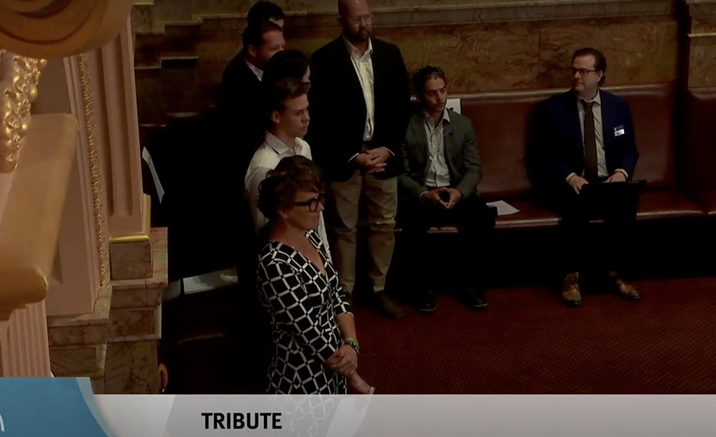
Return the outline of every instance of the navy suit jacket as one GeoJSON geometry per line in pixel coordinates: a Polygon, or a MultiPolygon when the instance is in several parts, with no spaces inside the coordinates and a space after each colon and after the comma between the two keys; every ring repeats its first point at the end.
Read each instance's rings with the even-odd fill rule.
{"type": "MultiPolygon", "coordinates": [[[[569,174],[574,173],[582,175],[585,165],[584,148],[578,111],[578,99],[575,91],[571,90],[546,100],[538,109],[536,120],[538,154],[542,159],[544,164],[540,170],[551,183],[564,182],[569,174]]],[[[623,98],[600,89],[604,146],[607,170],[610,175],[619,168],[625,170],[631,180],[640,153],[636,149],[634,130],[631,114],[627,103],[623,98]]]]}

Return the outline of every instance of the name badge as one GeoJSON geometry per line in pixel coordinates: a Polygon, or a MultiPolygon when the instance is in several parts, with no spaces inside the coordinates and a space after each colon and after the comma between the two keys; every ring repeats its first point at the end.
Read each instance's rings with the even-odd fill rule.
{"type": "Polygon", "coordinates": [[[625,134],[625,130],[623,125],[618,125],[620,126],[614,127],[614,136],[617,137],[625,134]]]}

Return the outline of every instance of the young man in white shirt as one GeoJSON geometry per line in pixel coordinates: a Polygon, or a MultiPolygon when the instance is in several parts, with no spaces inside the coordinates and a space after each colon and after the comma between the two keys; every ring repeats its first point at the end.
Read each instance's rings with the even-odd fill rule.
{"type": "MultiPolygon", "coordinates": [[[[284,157],[300,155],[312,160],[311,150],[308,143],[301,138],[306,134],[310,118],[308,111],[308,95],[309,85],[296,78],[286,78],[266,88],[265,96],[268,104],[268,111],[267,116],[271,124],[265,135],[265,139],[262,145],[256,150],[250,163],[245,178],[246,194],[249,200],[257,234],[266,223],[266,219],[257,208],[259,185],[266,177],[267,173],[274,168],[284,157]]],[[[329,248],[323,217],[321,217],[318,231],[327,249],[329,248]]]]}

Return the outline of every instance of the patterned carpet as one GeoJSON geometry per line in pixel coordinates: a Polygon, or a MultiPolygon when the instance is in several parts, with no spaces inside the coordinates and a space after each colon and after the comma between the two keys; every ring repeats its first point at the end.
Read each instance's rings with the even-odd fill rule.
{"type": "MultiPolygon", "coordinates": [[[[638,303],[624,301],[613,295],[584,293],[582,309],[571,309],[561,304],[558,294],[546,288],[491,289],[485,294],[490,306],[485,312],[475,312],[464,307],[448,294],[439,295],[437,313],[422,316],[405,305],[405,318],[390,321],[363,307],[356,307],[357,328],[362,350],[359,360],[359,373],[382,394],[605,394],[672,393],[697,394],[716,393],[716,380],[713,376],[713,363],[716,359],[716,331],[713,327],[716,310],[716,277],[634,282],[643,295],[638,303]]],[[[224,337],[184,343],[164,358],[170,361],[170,391],[174,393],[237,393],[257,390],[246,386],[257,379],[241,369],[249,357],[242,357],[240,340],[224,337]]],[[[211,319],[214,327],[219,317],[215,314],[211,319]]],[[[197,304],[190,304],[197,315],[197,304]]]]}

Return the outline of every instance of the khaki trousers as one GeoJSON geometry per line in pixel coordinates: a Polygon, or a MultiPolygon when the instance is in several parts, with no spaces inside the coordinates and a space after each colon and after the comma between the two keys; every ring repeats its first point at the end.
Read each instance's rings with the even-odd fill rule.
{"type": "Polygon", "coordinates": [[[357,225],[359,220],[361,200],[365,206],[364,216],[368,226],[368,249],[371,260],[369,272],[374,292],[385,290],[386,279],[392,258],[395,244],[394,231],[398,192],[397,177],[379,179],[370,174],[364,174],[357,169],[350,179],[344,182],[331,182],[329,186],[333,210],[333,228],[335,233],[334,260],[343,290],[347,293],[353,293],[356,279],[357,225]]]}

